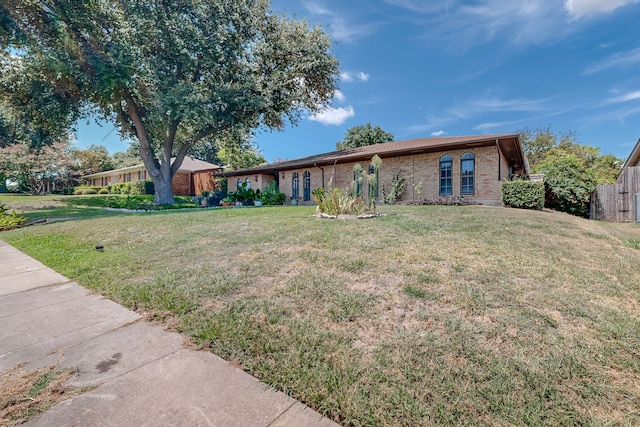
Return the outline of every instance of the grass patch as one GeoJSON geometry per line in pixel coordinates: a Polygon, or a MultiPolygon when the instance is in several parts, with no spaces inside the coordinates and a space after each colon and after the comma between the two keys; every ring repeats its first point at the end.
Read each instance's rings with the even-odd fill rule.
{"type": "Polygon", "coordinates": [[[55,365],[35,371],[25,371],[22,365],[17,365],[0,373],[0,426],[6,426],[22,424],[60,402],[88,391],[88,388],[74,388],[64,385],[65,381],[76,373],[73,369],[60,370],[55,365]]]}
{"type": "Polygon", "coordinates": [[[635,249],[640,250],[640,239],[630,239],[625,241],[625,245],[626,245],[631,248],[635,249]]]}
{"type": "Polygon", "coordinates": [[[629,250],[628,240],[640,240],[640,225],[593,222],[559,213],[471,206],[404,206],[380,208],[388,215],[365,221],[321,221],[313,218],[313,207],[277,207],[266,209],[222,209],[85,217],[80,220],[4,232],[0,237],[76,281],[167,324],[273,386],[293,396],[344,425],[363,426],[432,425],[640,425],[640,341],[640,251],[629,250]],[[104,253],[93,250],[97,243],[105,245],[104,253]]]}

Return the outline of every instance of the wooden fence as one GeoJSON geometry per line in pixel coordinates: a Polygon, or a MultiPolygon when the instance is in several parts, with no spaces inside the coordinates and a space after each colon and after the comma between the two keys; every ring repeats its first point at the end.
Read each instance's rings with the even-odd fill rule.
{"type": "Polygon", "coordinates": [[[636,221],[639,219],[638,206],[636,206],[640,197],[634,197],[635,193],[640,193],[640,166],[625,168],[621,173],[616,184],[598,185],[596,191],[592,196],[590,218],[592,219],[616,222],[636,221]]]}

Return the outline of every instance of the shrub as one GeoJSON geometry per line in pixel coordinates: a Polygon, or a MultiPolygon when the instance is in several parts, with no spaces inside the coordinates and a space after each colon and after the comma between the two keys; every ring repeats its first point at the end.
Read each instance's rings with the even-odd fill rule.
{"type": "Polygon", "coordinates": [[[88,188],[83,190],[82,190],[81,194],[84,195],[90,195],[99,193],[94,189],[92,188],[88,188]]]}
{"type": "Polygon", "coordinates": [[[101,188],[98,192],[98,194],[109,194],[109,192],[107,188],[101,188]]]}
{"type": "Polygon", "coordinates": [[[401,205],[435,205],[458,206],[477,205],[478,203],[471,199],[460,196],[439,196],[438,198],[432,199],[422,199],[410,201],[402,201],[397,204],[401,205]]]}
{"type": "Polygon", "coordinates": [[[596,181],[592,173],[584,167],[575,156],[569,156],[562,158],[553,160],[542,165],[537,170],[545,175],[546,205],[551,208],[579,216],[585,216],[588,212],[588,206],[592,193],[596,187],[596,181]]]}
{"type": "Polygon", "coordinates": [[[387,190],[384,185],[382,185],[383,203],[386,204],[393,204],[396,200],[400,199],[405,190],[406,186],[406,178],[399,175],[400,174],[394,174],[392,178],[390,189],[387,190]]]}
{"type": "Polygon", "coordinates": [[[332,189],[327,191],[323,188],[318,188],[312,191],[312,196],[318,207],[318,211],[325,214],[334,216],[346,214],[347,215],[360,215],[366,212],[368,206],[362,198],[352,194],[347,190],[343,191],[337,188],[332,189]]]}
{"type": "Polygon", "coordinates": [[[6,207],[0,203],[0,231],[10,230],[17,228],[21,226],[26,222],[26,218],[18,214],[14,211],[11,213],[7,213],[6,207]]]}
{"type": "Polygon", "coordinates": [[[275,181],[271,181],[261,194],[261,200],[264,205],[272,205],[270,206],[279,205],[283,205],[286,199],[286,195],[279,191],[275,181]]]}
{"type": "Polygon", "coordinates": [[[502,202],[507,206],[523,209],[533,209],[540,210],[544,208],[545,194],[545,190],[544,183],[540,182],[535,182],[527,180],[514,180],[504,182],[501,189],[502,193],[502,202]]]}

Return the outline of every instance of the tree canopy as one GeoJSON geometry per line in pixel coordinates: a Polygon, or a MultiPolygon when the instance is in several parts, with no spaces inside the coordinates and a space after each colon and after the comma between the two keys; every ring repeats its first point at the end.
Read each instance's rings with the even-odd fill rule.
{"type": "Polygon", "coordinates": [[[539,172],[542,167],[554,162],[562,162],[568,157],[573,157],[581,169],[589,172],[598,184],[613,183],[625,161],[610,154],[603,155],[598,147],[589,146],[580,144],[577,138],[573,132],[559,133],[552,131],[550,127],[533,130],[527,128],[519,132],[521,142],[529,163],[530,168],[533,173],[539,172]]]}
{"type": "MultiPolygon", "coordinates": [[[[135,138],[140,145],[140,154],[156,189],[155,202],[161,204],[173,202],[171,179],[192,147],[201,141],[237,127],[252,129],[261,126],[280,130],[287,122],[296,123],[304,110],[319,111],[330,102],[336,89],[338,65],[330,51],[331,41],[321,28],[273,14],[268,0],[183,0],[175,2],[156,0],[142,2],[117,0],[49,3],[24,0],[0,0],[2,58],[4,67],[20,66],[25,82],[43,84],[48,91],[66,100],[60,106],[72,105],[77,112],[83,106],[107,119],[114,120],[123,134],[135,138]]],[[[15,97],[18,92],[10,90],[10,96],[15,97]]]]}
{"type": "Polygon", "coordinates": [[[209,138],[194,146],[190,152],[192,156],[198,159],[223,166],[229,170],[233,170],[257,166],[266,162],[266,160],[252,139],[252,134],[250,131],[236,127],[220,134],[214,139],[209,138]]]}
{"type": "Polygon", "coordinates": [[[535,130],[526,129],[520,132],[520,138],[529,162],[531,172],[545,174],[546,205],[555,209],[577,215],[583,216],[588,213],[588,206],[592,193],[598,184],[614,183],[624,161],[611,154],[601,155],[600,148],[579,144],[574,133],[555,133],[548,127],[535,130]]]}
{"type": "Polygon", "coordinates": [[[6,147],[0,148],[0,175],[5,175],[7,178],[18,182],[22,188],[27,190],[34,195],[43,193],[46,182],[63,183],[73,176],[77,163],[72,154],[69,144],[65,142],[57,142],[43,147],[31,147],[25,144],[13,144],[6,147]]]}
{"type": "Polygon", "coordinates": [[[79,175],[81,176],[110,170],[115,168],[115,164],[106,147],[97,145],[92,145],[85,149],[75,149],[72,154],[77,160],[78,164],[77,166],[79,175]]]}
{"type": "Polygon", "coordinates": [[[393,134],[387,132],[378,126],[373,126],[369,123],[353,127],[348,129],[342,141],[336,143],[336,150],[343,150],[381,143],[393,142],[394,138],[393,134]]]}

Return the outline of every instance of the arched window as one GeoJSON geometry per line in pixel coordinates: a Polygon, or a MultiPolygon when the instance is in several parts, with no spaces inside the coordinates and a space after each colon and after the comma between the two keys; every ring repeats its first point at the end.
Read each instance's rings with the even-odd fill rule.
{"type": "Polygon", "coordinates": [[[474,183],[475,161],[475,157],[473,153],[468,152],[462,155],[461,160],[461,194],[474,194],[474,183]]]}
{"type": "Polygon", "coordinates": [[[373,165],[369,165],[368,173],[369,177],[368,184],[369,199],[378,201],[379,196],[379,174],[377,169],[373,165]]]}
{"type": "Polygon", "coordinates": [[[248,177],[245,179],[246,187],[247,190],[251,188],[251,181],[249,177],[248,177]]]}
{"type": "Polygon", "coordinates": [[[242,183],[242,179],[240,178],[238,178],[236,184],[236,188],[238,191],[241,187],[242,183]]]}
{"type": "Polygon", "coordinates": [[[452,168],[453,160],[451,155],[445,155],[440,158],[440,195],[453,195],[452,186],[452,168]]]}
{"type": "Polygon", "coordinates": [[[299,197],[299,176],[297,172],[294,172],[292,176],[292,199],[298,199],[299,197]]]}
{"type": "Polygon", "coordinates": [[[303,201],[310,201],[311,199],[311,191],[310,186],[311,188],[310,177],[310,173],[309,171],[305,171],[303,175],[303,201]]]}

